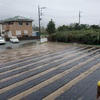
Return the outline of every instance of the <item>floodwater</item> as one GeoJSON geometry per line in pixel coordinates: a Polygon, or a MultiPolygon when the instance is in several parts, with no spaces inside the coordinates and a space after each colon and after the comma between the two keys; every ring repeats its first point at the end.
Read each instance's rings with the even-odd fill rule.
{"type": "Polygon", "coordinates": [[[22,40],[24,41],[20,41],[19,43],[12,43],[8,41],[7,41],[5,45],[0,45],[0,51],[8,50],[11,49],[18,48],[30,45],[36,44],[36,43],[40,41],[38,40],[22,40]]]}
{"type": "Polygon", "coordinates": [[[5,45],[0,45],[0,51],[8,50],[11,49],[23,47],[27,46],[31,46],[35,44],[47,42],[47,38],[42,38],[39,40],[25,40],[21,41],[18,43],[12,43],[8,41],[7,41],[5,45]]]}
{"type": "MultiPolygon", "coordinates": [[[[22,47],[19,51],[21,52],[22,49],[24,55],[24,58],[9,62],[4,63],[0,65],[0,91],[1,95],[0,96],[0,100],[51,100],[96,100],[97,87],[97,83],[100,78],[100,48],[82,46],[68,45],[59,44],[55,43],[46,43],[42,44],[38,44],[34,46],[30,46],[26,47],[23,50],[22,47]],[[25,53],[26,51],[27,55],[32,54],[34,51],[34,55],[29,56],[27,57],[26,58],[25,53]],[[38,51],[38,55],[36,54],[38,51]]],[[[12,53],[16,51],[8,50],[12,53]]],[[[18,57],[18,54],[15,56],[18,57]]],[[[18,49],[16,52],[17,53],[18,49]]]]}
{"type": "Polygon", "coordinates": [[[72,45],[65,45],[57,43],[45,43],[41,44],[37,42],[36,43],[32,42],[28,42],[30,43],[21,44],[21,42],[19,46],[19,44],[10,44],[13,45],[12,47],[8,45],[0,45],[1,46],[0,49],[1,47],[0,54],[0,64],[3,63],[8,62],[14,60],[23,59],[21,58],[28,57],[33,55],[40,54],[46,52],[53,51],[58,49],[62,49],[66,47],[70,47],[72,45]],[[12,48],[13,46],[13,50],[12,48]]]}

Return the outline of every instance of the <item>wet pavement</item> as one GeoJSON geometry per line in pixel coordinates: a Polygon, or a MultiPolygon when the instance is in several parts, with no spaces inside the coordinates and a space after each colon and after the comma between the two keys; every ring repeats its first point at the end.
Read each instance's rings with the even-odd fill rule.
{"type": "Polygon", "coordinates": [[[49,100],[96,100],[97,84],[98,80],[100,80],[100,48],[93,47],[77,46],[67,46],[69,47],[59,48],[58,50],[50,52],[45,52],[37,55],[33,55],[17,60],[1,64],[0,67],[0,100],[49,100]]]}

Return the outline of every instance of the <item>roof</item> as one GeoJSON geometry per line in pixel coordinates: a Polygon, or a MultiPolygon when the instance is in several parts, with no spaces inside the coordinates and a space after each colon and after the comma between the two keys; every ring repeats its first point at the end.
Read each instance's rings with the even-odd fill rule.
{"type": "Polygon", "coordinates": [[[5,22],[18,21],[32,21],[34,20],[21,16],[14,16],[16,17],[5,19],[4,22],[5,22]]]}

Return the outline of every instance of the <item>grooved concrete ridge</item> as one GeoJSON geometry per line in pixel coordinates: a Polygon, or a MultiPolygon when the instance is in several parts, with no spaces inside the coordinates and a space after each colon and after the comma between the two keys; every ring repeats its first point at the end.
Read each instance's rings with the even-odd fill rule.
{"type": "Polygon", "coordinates": [[[71,46],[63,49],[59,49],[55,51],[44,53],[37,55],[31,56],[18,60],[17,60],[3,64],[0,65],[0,100],[95,100],[96,98],[97,81],[100,80],[100,48],[93,47],[77,46],[71,46]]]}

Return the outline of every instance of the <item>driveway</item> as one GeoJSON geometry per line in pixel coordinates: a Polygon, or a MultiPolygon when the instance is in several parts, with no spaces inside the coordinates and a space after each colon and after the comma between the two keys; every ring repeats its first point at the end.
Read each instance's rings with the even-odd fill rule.
{"type": "Polygon", "coordinates": [[[18,60],[5,63],[0,65],[0,100],[96,100],[97,87],[97,83],[100,78],[100,48],[80,46],[70,46],[72,47],[67,47],[62,49],[58,49],[55,51],[43,53],[40,54],[27,57],[18,60]]]}

